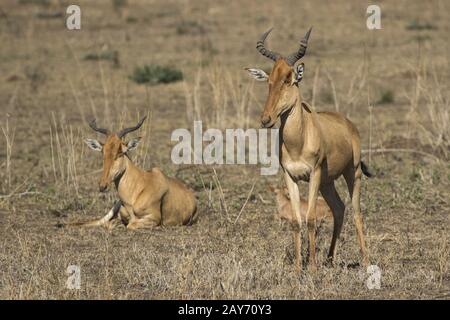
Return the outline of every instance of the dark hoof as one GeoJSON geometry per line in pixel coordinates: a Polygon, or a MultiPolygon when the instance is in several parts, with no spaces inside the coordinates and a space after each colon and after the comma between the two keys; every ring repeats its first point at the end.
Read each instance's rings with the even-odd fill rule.
{"type": "Polygon", "coordinates": [[[352,262],[354,263],[350,263],[346,266],[347,268],[348,269],[355,269],[360,267],[361,266],[359,262],[352,262]]]}
{"type": "Polygon", "coordinates": [[[328,268],[333,268],[334,266],[334,264],[333,259],[329,258],[327,258],[324,263],[324,266],[328,268]]]}

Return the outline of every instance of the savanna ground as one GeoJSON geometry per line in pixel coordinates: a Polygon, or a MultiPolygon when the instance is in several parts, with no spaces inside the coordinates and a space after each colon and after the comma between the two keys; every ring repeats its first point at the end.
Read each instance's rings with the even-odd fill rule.
{"type": "MultiPolygon", "coordinates": [[[[65,27],[66,1],[4,0],[0,5],[0,128],[0,299],[158,299],[241,298],[298,299],[344,298],[348,299],[433,298],[449,299],[450,289],[449,262],[450,157],[449,92],[449,1],[224,1],[77,1],[82,11],[81,31],[68,31],[65,27]],[[349,198],[342,180],[337,187],[348,205],[334,268],[323,265],[331,236],[331,224],[321,226],[318,243],[319,271],[314,274],[293,272],[291,228],[275,219],[275,200],[267,185],[283,185],[282,175],[260,176],[259,166],[175,166],[170,159],[172,130],[193,127],[193,119],[201,119],[205,128],[259,128],[259,118],[267,93],[267,85],[250,80],[243,67],[259,67],[270,71],[271,62],[255,51],[256,38],[270,26],[276,26],[268,41],[270,48],[286,53],[296,50],[299,40],[310,25],[314,27],[304,61],[307,68],[299,89],[316,110],[338,110],[348,116],[359,128],[364,150],[373,150],[362,157],[377,176],[363,179],[362,204],[370,261],[382,270],[380,290],[368,290],[366,269],[354,266],[359,257],[349,198]],[[195,190],[200,200],[200,220],[193,226],[128,232],[122,225],[113,230],[57,228],[57,224],[103,216],[116,200],[115,189],[100,195],[97,184],[102,164],[100,155],[89,150],[82,139],[100,137],[86,125],[95,116],[99,125],[115,129],[135,123],[145,113],[149,117],[143,128],[130,136],[144,135],[143,141],[131,158],[143,168],[161,167],[166,174],[179,177],[195,190]],[[184,81],[151,86],[137,84],[128,78],[135,68],[146,64],[168,65],[183,71],[184,81]],[[382,9],[382,31],[366,29],[366,7],[377,3],[382,9]],[[66,289],[67,266],[78,265],[81,269],[81,289],[66,289]]],[[[304,196],[307,189],[305,183],[300,187],[304,196]]]]}

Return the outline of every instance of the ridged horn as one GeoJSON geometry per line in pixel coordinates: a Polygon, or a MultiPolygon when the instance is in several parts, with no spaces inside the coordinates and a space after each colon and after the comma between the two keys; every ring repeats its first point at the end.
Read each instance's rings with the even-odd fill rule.
{"type": "Polygon", "coordinates": [[[94,118],[89,124],[89,125],[93,130],[103,134],[106,135],[110,134],[109,133],[109,130],[104,128],[98,128],[96,124],[96,119],[94,118]]]}
{"type": "Polygon", "coordinates": [[[118,137],[121,138],[125,136],[127,134],[134,131],[138,130],[142,125],[146,118],[146,116],[144,116],[138,123],[136,126],[123,129],[117,133],[118,137]]]}
{"type": "Polygon", "coordinates": [[[286,59],[289,65],[294,66],[297,61],[305,55],[308,43],[309,38],[312,30],[312,26],[307,32],[304,37],[300,42],[300,46],[298,50],[295,52],[287,56],[286,59]]]}
{"type": "Polygon", "coordinates": [[[272,30],[274,28],[270,28],[270,29],[263,33],[257,43],[256,48],[262,55],[271,59],[274,61],[275,61],[282,56],[279,53],[271,51],[265,48],[265,44],[264,44],[267,37],[272,30]]]}

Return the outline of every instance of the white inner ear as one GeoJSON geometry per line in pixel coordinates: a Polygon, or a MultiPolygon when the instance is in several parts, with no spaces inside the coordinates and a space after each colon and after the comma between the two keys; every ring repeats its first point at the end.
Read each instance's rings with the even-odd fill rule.
{"type": "Polygon", "coordinates": [[[128,152],[136,148],[140,142],[141,138],[142,137],[137,137],[139,138],[135,138],[131,140],[127,143],[126,150],[122,152],[128,152]]]}
{"type": "Polygon", "coordinates": [[[303,79],[304,71],[304,64],[302,63],[298,65],[296,69],[296,73],[295,78],[296,78],[295,82],[298,83],[303,79]]]}
{"type": "Polygon", "coordinates": [[[92,150],[101,152],[103,147],[97,140],[93,139],[85,139],[84,141],[92,150]]]}
{"type": "Polygon", "coordinates": [[[260,81],[267,81],[269,77],[268,76],[264,71],[260,69],[250,68],[246,68],[246,69],[248,72],[255,80],[260,81]]]}

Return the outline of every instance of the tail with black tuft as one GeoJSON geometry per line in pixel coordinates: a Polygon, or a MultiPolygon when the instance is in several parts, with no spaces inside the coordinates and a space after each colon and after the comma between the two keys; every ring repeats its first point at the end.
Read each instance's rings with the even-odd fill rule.
{"type": "Polygon", "coordinates": [[[369,169],[366,164],[362,161],[361,162],[361,169],[364,175],[370,178],[374,176],[373,175],[369,170],[369,169]]]}

